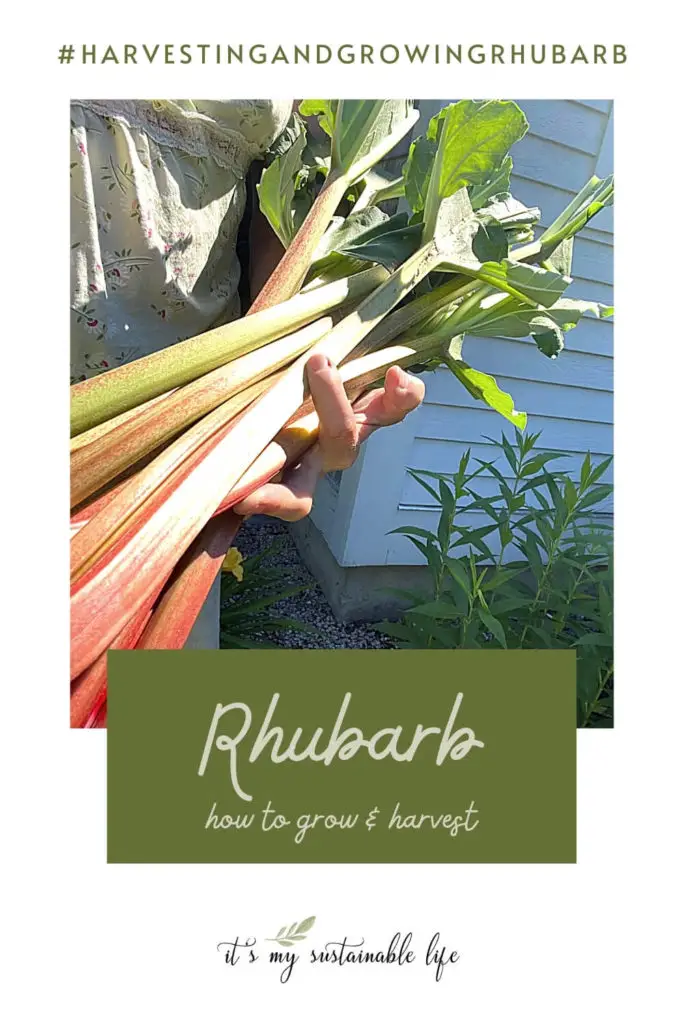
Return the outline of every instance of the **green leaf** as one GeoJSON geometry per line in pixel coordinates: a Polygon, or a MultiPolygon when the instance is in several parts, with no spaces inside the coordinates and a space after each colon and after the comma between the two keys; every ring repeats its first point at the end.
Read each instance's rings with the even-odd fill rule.
{"type": "Polygon", "coordinates": [[[596,632],[592,633],[586,633],[575,640],[574,645],[577,646],[593,646],[612,647],[613,643],[613,638],[601,632],[596,632]]]}
{"type": "Polygon", "coordinates": [[[356,239],[366,239],[374,234],[385,230],[385,226],[389,221],[388,215],[375,207],[369,207],[356,213],[351,213],[347,217],[334,220],[323,237],[317,249],[309,274],[316,275],[322,271],[320,265],[324,263],[326,257],[333,253],[340,253],[347,247],[352,246],[356,239]]]}
{"type": "Polygon", "coordinates": [[[315,922],[315,917],[309,917],[299,924],[295,923],[287,928],[287,926],[280,929],[275,937],[265,941],[275,942],[281,946],[290,947],[299,941],[304,940],[307,936],[307,932],[311,929],[315,922]]]}
{"type": "MultiPolygon", "coordinates": [[[[558,300],[571,282],[569,278],[552,270],[546,270],[541,267],[515,262],[510,259],[505,259],[498,263],[492,262],[482,263],[476,271],[475,276],[523,301],[529,301],[545,307],[553,306],[558,300]]],[[[467,267],[463,266],[463,270],[467,271],[467,267]]]]}
{"type": "Polygon", "coordinates": [[[504,628],[497,618],[483,608],[477,607],[477,613],[480,619],[487,631],[493,634],[493,635],[503,648],[507,648],[507,642],[504,628]]]}
{"type": "Polygon", "coordinates": [[[553,644],[554,634],[550,631],[534,624],[529,624],[529,630],[534,633],[546,648],[552,648],[553,644]]]}
{"type": "MultiPolygon", "coordinates": [[[[489,315],[484,322],[468,328],[467,333],[473,335],[498,335],[512,338],[528,336],[536,325],[539,315],[538,310],[520,305],[511,309],[512,304],[507,299],[491,309],[489,315]]],[[[597,303],[563,298],[543,310],[542,316],[551,320],[565,332],[575,327],[584,315],[590,313],[601,318],[607,315],[607,308],[597,303]]]]}
{"type": "Polygon", "coordinates": [[[489,202],[482,208],[477,211],[480,218],[493,218],[508,232],[513,228],[529,227],[537,223],[542,215],[539,207],[527,207],[508,192],[502,192],[493,196],[489,202]]]}
{"type": "Polygon", "coordinates": [[[548,258],[564,239],[575,234],[603,209],[613,203],[614,181],[612,176],[603,179],[593,176],[579,193],[541,236],[539,240],[541,247],[541,258],[548,258]]]}
{"type": "MultiPolygon", "coordinates": [[[[436,540],[436,535],[429,531],[423,528],[411,526],[406,526],[393,529],[388,534],[399,534],[409,536],[418,536],[430,541],[436,540]]],[[[431,491],[434,497],[438,500],[438,496],[435,491],[431,491]]]]}
{"type": "Polygon", "coordinates": [[[470,198],[473,209],[477,210],[487,205],[492,198],[498,194],[510,192],[510,178],[513,166],[512,158],[507,154],[501,162],[481,184],[470,187],[470,198]]]}
{"type": "Polygon", "coordinates": [[[260,209],[285,248],[289,246],[300,225],[295,222],[293,203],[298,175],[302,167],[302,154],[307,140],[303,131],[283,155],[275,158],[270,165],[263,170],[257,189],[260,209]]]}
{"type": "Polygon", "coordinates": [[[349,176],[350,182],[357,180],[388,153],[404,135],[408,133],[418,117],[418,113],[407,100],[346,100],[337,100],[334,112],[332,138],[332,167],[349,176]]]}
{"type": "Polygon", "coordinates": [[[308,623],[289,617],[284,617],[280,618],[268,618],[265,623],[266,629],[275,631],[280,630],[291,630],[312,635],[320,636],[324,636],[324,632],[318,628],[308,623]]]}
{"type": "Polygon", "coordinates": [[[580,474],[580,484],[582,489],[585,489],[589,484],[591,468],[591,461],[590,454],[587,453],[583,461],[580,474]]]}
{"type": "Polygon", "coordinates": [[[588,482],[592,485],[598,481],[604,474],[607,469],[613,461],[612,456],[609,456],[596,466],[591,468],[590,478],[588,482]]]}
{"type": "Polygon", "coordinates": [[[533,319],[530,333],[540,351],[549,358],[555,358],[564,347],[564,335],[562,331],[550,318],[540,316],[533,319]]]}
{"type": "Polygon", "coordinates": [[[571,479],[567,479],[565,482],[563,497],[568,510],[571,512],[576,506],[578,498],[576,487],[571,479]]]}
{"type": "Polygon", "coordinates": [[[327,135],[332,136],[334,128],[334,109],[336,105],[335,101],[327,100],[302,100],[299,106],[299,112],[303,117],[318,116],[320,126],[327,135]]]}
{"type": "Polygon", "coordinates": [[[403,170],[405,196],[412,209],[416,214],[424,209],[432,166],[438,147],[436,141],[426,136],[421,136],[410,145],[408,158],[403,170]]]}
{"type": "Polygon", "coordinates": [[[452,604],[442,601],[434,601],[422,604],[410,609],[411,615],[418,615],[429,618],[444,619],[457,619],[461,618],[461,612],[452,604]]]}
{"type": "Polygon", "coordinates": [[[462,100],[441,110],[430,122],[426,135],[426,142],[420,147],[420,159],[409,160],[406,170],[406,196],[418,198],[424,204],[413,207],[416,211],[424,208],[425,235],[431,237],[440,203],[463,187],[483,185],[503,162],[511,146],[525,134],[529,125],[522,111],[514,102],[494,100],[484,101],[462,100]]]}
{"type": "Polygon", "coordinates": [[[525,463],[521,471],[520,476],[524,478],[531,476],[540,470],[549,462],[561,458],[566,458],[565,453],[561,452],[544,452],[536,456],[525,463]]]}
{"type": "Polygon", "coordinates": [[[372,627],[378,632],[389,637],[410,643],[417,642],[422,631],[418,631],[414,628],[406,623],[395,623],[383,621],[372,627]]]}
{"type": "Polygon", "coordinates": [[[603,484],[592,488],[579,500],[576,507],[577,511],[585,512],[587,509],[592,508],[612,495],[614,487],[610,484],[603,484]]]}
{"type": "Polygon", "coordinates": [[[447,557],[445,560],[448,571],[451,576],[460,589],[469,597],[470,595],[470,580],[466,570],[461,561],[453,557],[447,557]]]}
{"type": "Polygon", "coordinates": [[[480,225],[472,242],[472,249],[478,261],[485,262],[495,262],[505,259],[508,254],[508,240],[505,230],[495,217],[480,214],[476,217],[480,225]]]}
{"type": "Polygon", "coordinates": [[[429,476],[439,478],[439,475],[423,471],[417,471],[409,467],[406,472],[438,502],[439,498],[438,492],[422,478],[425,476],[429,476]]]}
{"type": "Polygon", "coordinates": [[[560,274],[567,276],[571,276],[571,271],[573,255],[573,248],[574,236],[564,239],[554,251],[551,256],[546,262],[546,266],[560,274]]]}
{"type": "Polygon", "coordinates": [[[221,616],[222,621],[241,616],[248,612],[251,613],[265,608],[284,599],[295,595],[311,588],[312,584],[308,583],[287,588],[281,591],[261,597],[257,600],[245,603],[240,601],[234,605],[230,605],[226,608],[222,609],[221,616]]]}
{"type": "Polygon", "coordinates": [[[498,616],[514,611],[529,607],[529,599],[521,597],[514,598],[510,598],[496,599],[494,607],[498,616]]]}
{"type": "MultiPolygon", "coordinates": [[[[368,237],[360,237],[349,244],[339,247],[339,252],[346,256],[383,265],[391,272],[395,270],[420,247],[422,230],[420,225],[406,225],[387,230],[375,231],[368,237]]],[[[397,220],[404,215],[398,215],[397,220]]]]}
{"type": "Polygon", "coordinates": [[[521,429],[526,428],[527,414],[516,410],[511,396],[499,387],[494,377],[473,368],[461,358],[463,339],[461,335],[455,338],[450,344],[445,354],[445,363],[451,371],[475,399],[482,401],[501,415],[521,429]]]}

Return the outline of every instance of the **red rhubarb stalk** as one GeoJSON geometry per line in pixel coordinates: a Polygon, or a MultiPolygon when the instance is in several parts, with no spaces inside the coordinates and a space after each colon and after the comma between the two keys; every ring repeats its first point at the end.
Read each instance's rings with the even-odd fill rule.
{"type": "Polygon", "coordinates": [[[136,645],[138,649],[181,649],[186,641],[242,522],[241,518],[229,512],[213,518],[204,528],[179,562],[163,592],[145,629],[136,645]]]}
{"type": "MultiPolygon", "coordinates": [[[[86,728],[91,727],[106,699],[107,675],[107,652],[105,651],[95,660],[93,664],[72,682],[70,706],[70,724],[72,728],[86,728]]],[[[140,608],[110,645],[109,650],[134,648],[151,615],[154,598],[140,608]]]]}
{"type": "Polygon", "coordinates": [[[262,312],[294,296],[301,286],[321,239],[328,227],[332,218],[348,187],[348,181],[345,175],[331,171],[323,188],[317,197],[303,223],[282,258],[248,311],[248,316],[262,312]]]}

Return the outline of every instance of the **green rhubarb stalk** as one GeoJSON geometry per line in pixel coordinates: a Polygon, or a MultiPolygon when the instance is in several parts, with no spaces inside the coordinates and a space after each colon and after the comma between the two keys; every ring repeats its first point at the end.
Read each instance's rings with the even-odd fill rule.
{"type": "Polygon", "coordinates": [[[394,310],[379,323],[354,350],[354,359],[374,350],[378,349],[428,320],[437,313],[444,311],[451,306],[455,308],[457,303],[481,287],[478,282],[467,278],[463,284],[463,277],[455,274],[452,280],[442,285],[394,310]]]}
{"type": "Polygon", "coordinates": [[[79,447],[71,456],[71,508],[75,507],[137,462],[230,398],[285,366],[326,335],[334,324],[332,318],[324,317],[304,328],[230,362],[176,390],[162,400],[153,400],[136,416],[123,414],[117,426],[95,437],[88,445],[79,447]]]}
{"type": "Polygon", "coordinates": [[[169,391],[122,413],[90,429],[72,437],[70,441],[70,453],[72,454],[133,418],[148,410],[154,405],[161,402],[174,392],[169,391]]]}
{"type": "MultiPolygon", "coordinates": [[[[378,100],[340,100],[336,101],[312,101],[301,106],[304,113],[323,113],[331,138],[331,165],[325,183],[299,230],[276,268],[250,308],[249,315],[260,312],[294,295],[301,287],[319,244],[339,205],[351,185],[365,176],[375,164],[386,156],[413,126],[420,115],[404,101],[378,100]]],[[[277,233],[281,225],[271,219],[279,213],[268,208],[263,209],[277,233]]],[[[282,195],[287,195],[291,180],[282,184],[282,195]]]]}
{"type": "Polygon", "coordinates": [[[364,178],[364,186],[351,212],[356,213],[372,205],[377,205],[383,202],[402,197],[404,193],[404,184],[402,176],[390,179],[380,172],[372,169],[364,178]]]}
{"type": "Polygon", "coordinates": [[[232,360],[296,330],[339,306],[356,301],[369,293],[388,275],[382,267],[372,267],[365,271],[302,294],[249,317],[240,319],[74,385],[71,389],[71,434],[78,434],[206,373],[232,360]]]}

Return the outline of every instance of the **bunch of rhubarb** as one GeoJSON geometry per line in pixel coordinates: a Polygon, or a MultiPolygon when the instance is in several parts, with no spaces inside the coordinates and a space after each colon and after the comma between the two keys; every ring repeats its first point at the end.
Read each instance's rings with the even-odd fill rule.
{"type": "Polygon", "coordinates": [[[562,349],[564,334],[584,316],[610,316],[612,309],[563,296],[571,281],[572,238],[613,199],[613,180],[593,178],[553,224],[541,231],[541,211],[518,202],[510,193],[511,148],[526,132],[528,125],[520,108],[511,101],[460,101],[442,109],[412,144],[401,177],[390,181],[375,167],[414,126],[418,115],[408,101],[311,100],[300,104],[301,115],[318,119],[329,145],[310,144],[303,119],[296,117],[286,143],[264,171],[258,188],[260,208],[286,248],[279,264],[245,317],[71,387],[71,723],[75,727],[102,726],[106,719],[106,651],[113,648],[182,648],[241,522],[229,509],[251,492],[297,462],[316,439],[318,419],[307,390],[305,364],[312,353],[322,353],[337,365],[352,402],[380,383],[392,364],[416,370],[446,366],[470,394],[522,428],[526,418],[492,376],[476,370],[461,357],[465,336],[531,337],[545,357],[555,358],[562,349]],[[379,204],[398,197],[406,211],[388,217],[379,204]]]}

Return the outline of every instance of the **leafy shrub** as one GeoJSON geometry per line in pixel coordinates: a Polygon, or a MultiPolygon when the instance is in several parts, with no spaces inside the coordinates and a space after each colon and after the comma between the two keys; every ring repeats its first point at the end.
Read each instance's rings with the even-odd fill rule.
{"type": "Polygon", "coordinates": [[[290,570],[263,564],[278,552],[283,543],[276,542],[256,555],[239,563],[241,570],[237,576],[229,572],[223,572],[221,580],[220,649],[245,648],[272,648],[279,646],[268,641],[273,634],[287,630],[317,634],[315,627],[301,621],[277,614],[272,607],[281,601],[316,585],[311,583],[283,587],[283,579],[290,570]]]}
{"type": "Polygon", "coordinates": [[[426,560],[430,572],[431,599],[413,591],[393,591],[412,603],[399,622],[381,622],[376,628],[406,648],[575,648],[577,655],[577,717],[580,726],[605,727],[613,724],[612,539],[610,524],[596,519],[595,507],[612,493],[611,485],[600,482],[612,459],[594,463],[588,454],[583,462],[578,483],[550,465],[567,454],[537,450],[539,435],[516,432],[516,447],[503,434],[499,442],[486,437],[500,450],[511,471],[507,478],[493,460],[472,459],[470,449],[463,455],[455,475],[408,471],[441,508],[436,532],[410,525],[392,532],[406,535],[426,560]],[[472,511],[486,514],[482,526],[465,525],[461,518],[472,511]],[[476,487],[485,479],[493,479],[493,496],[482,495],[476,487]]]}

